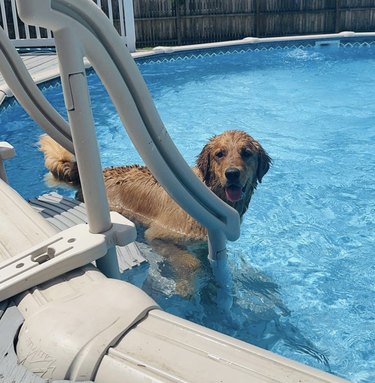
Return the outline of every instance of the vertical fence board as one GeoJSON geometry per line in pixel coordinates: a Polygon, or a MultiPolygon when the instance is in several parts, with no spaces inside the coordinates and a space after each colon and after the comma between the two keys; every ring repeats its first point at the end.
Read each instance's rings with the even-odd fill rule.
{"type": "Polygon", "coordinates": [[[1,14],[0,25],[4,30],[7,35],[9,35],[8,26],[7,16],[5,7],[4,0],[0,0],[0,10],[1,14]]]}
{"type": "MultiPolygon", "coordinates": [[[[32,47],[53,46],[54,44],[52,32],[43,28],[26,25],[19,19],[16,10],[16,0],[0,0],[0,25],[14,43],[15,47],[32,47]]],[[[129,10],[132,1],[116,0],[93,0],[103,11],[106,14],[110,21],[121,36],[127,39],[128,45],[134,47],[134,30],[133,26],[130,26],[132,36],[126,36],[127,28],[126,30],[125,16],[131,14],[128,25],[130,25],[130,20],[133,24],[133,12],[131,8],[129,10]]]]}

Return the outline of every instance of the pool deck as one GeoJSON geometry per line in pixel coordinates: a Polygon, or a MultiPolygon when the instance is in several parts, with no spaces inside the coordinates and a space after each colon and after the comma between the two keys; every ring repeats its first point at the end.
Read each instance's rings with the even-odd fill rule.
{"type": "MultiPolygon", "coordinates": [[[[59,77],[60,76],[58,60],[56,53],[52,52],[46,52],[38,53],[34,52],[32,53],[21,54],[21,57],[28,71],[36,84],[40,84],[59,77]]],[[[14,96],[10,88],[5,81],[1,73],[0,74],[0,106],[6,98],[14,96]]],[[[140,57],[148,54],[144,52],[138,52],[131,55],[134,57],[140,57]]],[[[86,58],[84,62],[86,68],[92,67],[86,58]]],[[[156,54],[159,52],[155,51],[150,53],[156,54]]]]}
{"type": "MultiPolygon", "coordinates": [[[[285,363],[286,359],[282,358],[283,362],[283,369],[285,376],[289,374],[290,379],[284,381],[281,376],[277,378],[276,376],[271,380],[269,380],[269,372],[273,370],[275,365],[280,364],[280,357],[274,353],[274,361],[270,357],[271,353],[268,353],[262,362],[264,369],[263,374],[259,368],[253,382],[274,382],[287,383],[291,382],[320,383],[343,383],[347,381],[330,374],[293,362],[285,363]],[[298,369],[298,375],[296,372],[298,369]]],[[[39,54],[30,54],[22,55],[22,58],[34,81],[38,84],[59,77],[59,71],[58,60],[56,54],[48,53],[41,53],[39,54]]],[[[12,93],[0,73],[0,104],[8,97],[12,97],[12,93]]],[[[254,369],[259,363],[259,357],[257,352],[258,348],[254,346],[254,369]]]]}
{"type": "MultiPolygon", "coordinates": [[[[44,52],[42,53],[24,54],[20,56],[33,79],[37,84],[59,77],[59,69],[57,55],[54,53],[48,53],[44,52]]],[[[12,92],[0,73],[0,105],[8,97],[12,97],[13,93],[12,92]]]]}
{"type": "MultiPolygon", "coordinates": [[[[22,54],[21,57],[24,63],[32,78],[36,84],[40,84],[54,79],[59,77],[60,75],[58,60],[56,53],[52,52],[48,52],[38,53],[34,52],[30,53],[22,54]]],[[[10,88],[5,81],[1,73],[0,74],[0,106],[6,98],[14,96],[10,88]]],[[[84,62],[86,69],[92,66],[90,64],[85,58],[84,62]]]]}

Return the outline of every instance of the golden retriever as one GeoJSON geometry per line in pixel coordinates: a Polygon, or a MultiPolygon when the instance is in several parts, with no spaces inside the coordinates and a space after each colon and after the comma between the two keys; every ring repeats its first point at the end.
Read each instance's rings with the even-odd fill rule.
{"type": "MultiPolygon", "coordinates": [[[[197,268],[197,262],[184,251],[181,259],[181,245],[186,245],[205,242],[208,238],[206,229],[185,212],[168,194],[145,166],[131,165],[120,167],[115,167],[104,169],[103,173],[110,209],[118,212],[146,228],[145,237],[147,241],[157,247],[157,251],[171,259],[179,257],[178,264],[188,272],[197,268]],[[174,248],[166,250],[164,245],[167,241],[174,248]]],[[[247,133],[237,130],[230,130],[211,138],[198,156],[193,171],[215,194],[236,210],[242,218],[247,209],[255,189],[269,169],[271,163],[271,159],[261,145],[247,133]]],[[[43,135],[40,139],[40,150],[44,153],[46,166],[56,179],[79,187],[80,183],[77,165],[72,154],[67,151],[47,135],[43,135]]]]}

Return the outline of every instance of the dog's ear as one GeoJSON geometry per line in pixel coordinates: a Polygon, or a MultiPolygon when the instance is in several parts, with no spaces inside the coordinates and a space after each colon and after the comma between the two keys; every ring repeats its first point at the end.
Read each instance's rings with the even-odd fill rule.
{"type": "Polygon", "coordinates": [[[257,173],[257,178],[259,183],[263,182],[262,181],[263,176],[267,173],[272,163],[272,159],[270,157],[262,147],[260,147],[259,154],[258,164],[257,173]]]}
{"type": "Polygon", "coordinates": [[[202,175],[203,181],[206,183],[208,183],[211,176],[211,172],[210,170],[211,164],[210,153],[210,149],[209,144],[206,144],[203,148],[196,161],[196,165],[202,175]]]}

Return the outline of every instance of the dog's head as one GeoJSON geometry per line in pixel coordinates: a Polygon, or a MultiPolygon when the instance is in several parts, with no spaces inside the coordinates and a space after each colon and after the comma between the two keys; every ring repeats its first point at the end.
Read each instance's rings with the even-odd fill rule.
{"type": "Polygon", "coordinates": [[[271,163],[271,159],[261,145],[249,135],[242,131],[232,130],[234,131],[227,131],[219,135],[212,137],[204,147],[197,159],[196,165],[200,172],[203,180],[219,197],[237,209],[242,216],[246,209],[252,194],[258,182],[260,183],[263,177],[269,169],[271,163]]]}

